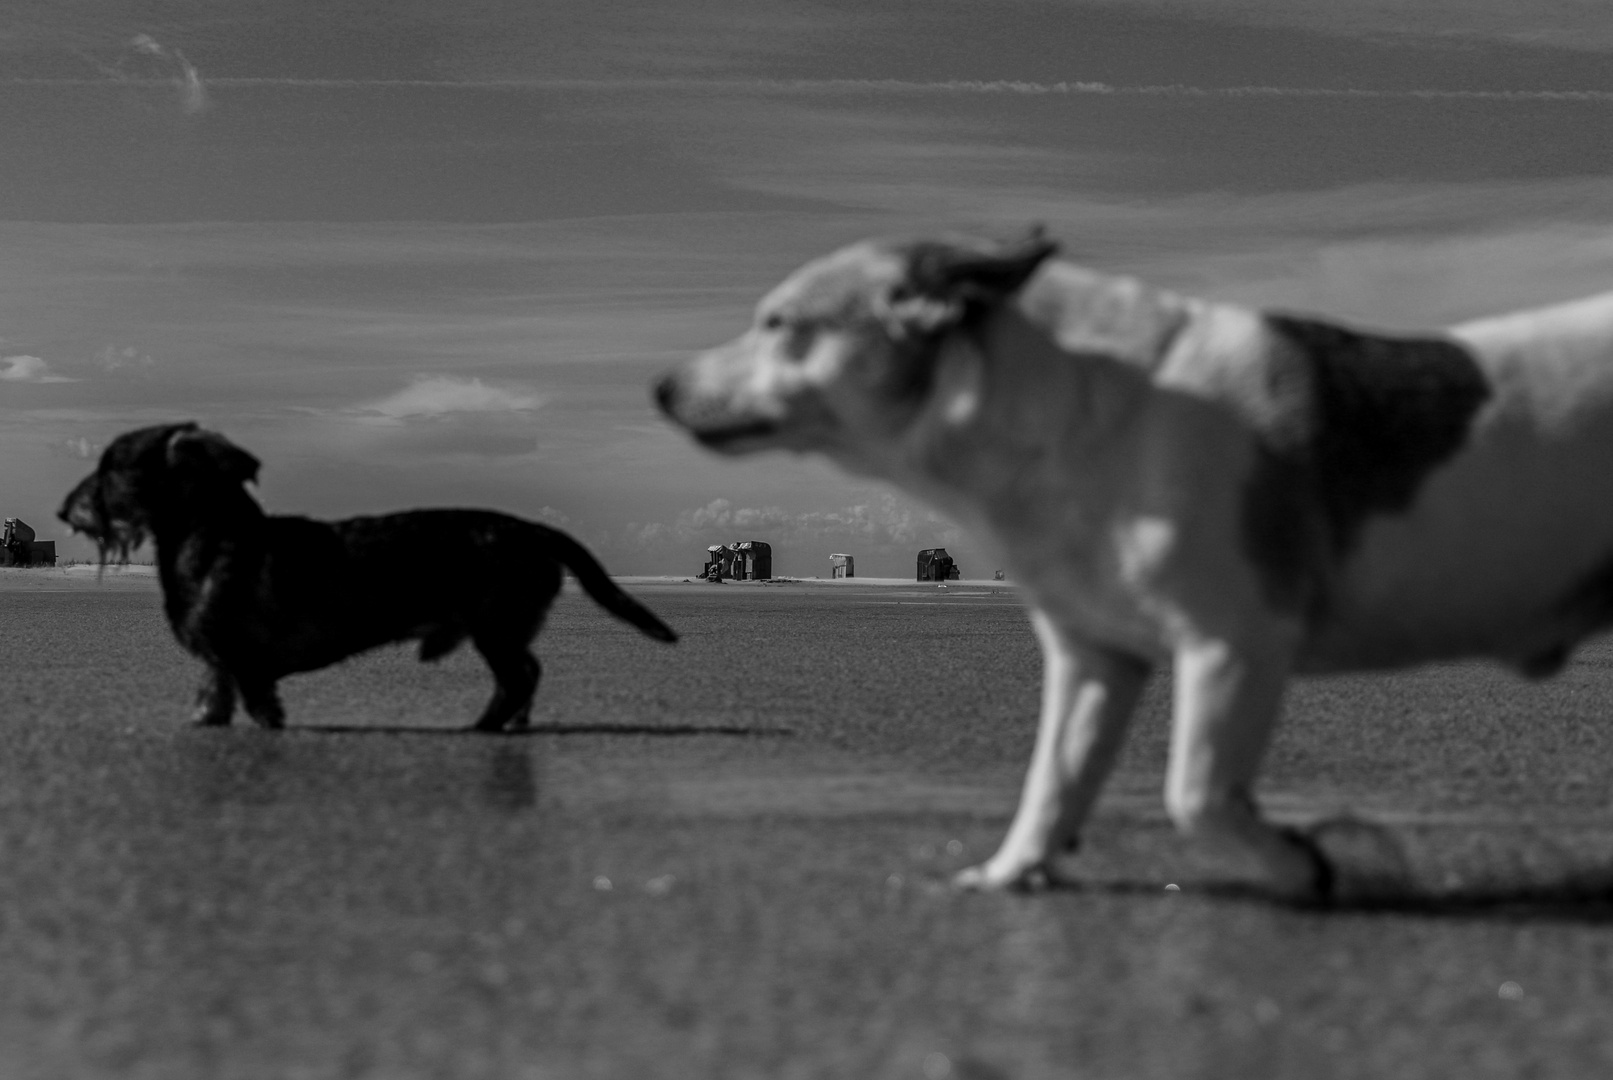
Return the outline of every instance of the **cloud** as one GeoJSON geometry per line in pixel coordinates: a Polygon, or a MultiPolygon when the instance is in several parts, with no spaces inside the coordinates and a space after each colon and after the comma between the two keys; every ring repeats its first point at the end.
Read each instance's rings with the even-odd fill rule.
{"type": "Polygon", "coordinates": [[[90,440],[82,436],[69,437],[56,444],[53,448],[63,451],[69,456],[80,459],[89,460],[97,458],[105,447],[101,444],[90,440]]]}
{"type": "Polygon", "coordinates": [[[553,507],[544,504],[534,515],[537,520],[556,528],[566,528],[572,525],[572,517],[553,507]]]}
{"type": "MultiPolygon", "coordinates": [[[[763,93],[849,95],[923,95],[1128,96],[1182,98],[1277,98],[1547,102],[1613,102],[1613,91],[1601,89],[1454,89],[1434,87],[1397,89],[1343,88],[1291,85],[1202,86],[1178,84],[1119,85],[1095,81],[838,79],[760,79],[748,80],[667,81],[666,89],[737,90],[763,93]]],[[[646,81],[646,89],[656,85],[646,81]]]]}
{"type": "MultiPolygon", "coordinates": [[[[571,78],[510,78],[476,79],[246,77],[212,79],[218,85],[237,87],[287,87],[337,89],[419,89],[470,90],[485,89],[604,92],[734,93],[808,97],[933,96],[1121,96],[1179,98],[1263,98],[1484,101],[1530,103],[1613,103],[1613,91],[1594,87],[1525,89],[1424,87],[1390,88],[1270,85],[1204,86],[1178,83],[1118,84],[1095,80],[920,80],[889,78],[571,78]]],[[[179,81],[186,94],[186,112],[196,112],[206,107],[205,90],[189,63],[179,81]]],[[[88,80],[56,79],[38,81],[74,86],[88,80]]]]}
{"type": "Polygon", "coordinates": [[[51,373],[47,362],[40,357],[29,355],[13,355],[0,358],[0,380],[20,382],[49,383],[63,383],[80,381],[76,379],[51,373]]]}
{"type": "Polygon", "coordinates": [[[727,498],[719,498],[680,514],[672,523],[629,524],[632,541],[644,547],[670,543],[705,544],[742,539],[762,539],[778,543],[799,544],[830,541],[848,546],[862,545],[881,549],[954,544],[962,537],[959,529],[941,516],[890,493],[880,493],[866,501],[831,510],[789,511],[777,506],[737,507],[727,498]]]}
{"type": "Polygon", "coordinates": [[[530,454],[537,448],[537,432],[530,418],[544,404],[546,396],[517,387],[487,383],[479,379],[423,374],[392,395],[350,407],[296,409],[315,418],[314,441],[345,453],[380,454],[390,457],[439,458],[459,456],[511,458],[530,454]]]}
{"type": "Polygon", "coordinates": [[[483,383],[479,378],[459,378],[448,376],[419,376],[404,389],[385,398],[359,407],[354,411],[390,421],[400,421],[439,418],[455,414],[504,414],[530,412],[539,408],[544,402],[543,396],[483,383]]]}
{"type": "Polygon", "coordinates": [[[133,346],[120,346],[109,344],[101,349],[95,356],[95,361],[104,371],[111,372],[127,369],[145,370],[154,366],[155,362],[151,356],[142,352],[133,346]]]}

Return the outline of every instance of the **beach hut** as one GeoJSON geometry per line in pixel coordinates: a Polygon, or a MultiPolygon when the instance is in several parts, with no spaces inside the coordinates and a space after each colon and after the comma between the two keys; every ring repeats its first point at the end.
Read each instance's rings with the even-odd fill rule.
{"type": "Polygon", "coordinates": [[[955,561],[947,552],[945,548],[922,549],[918,554],[917,563],[917,581],[940,581],[955,580],[960,577],[960,571],[955,561]]]}
{"type": "Polygon", "coordinates": [[[705,563],[699,575],[702,579],[719,582],[732,575],[732,562],[733,554],[726,544],[714,544],[707,547],[705,563]]]}
{"type": "Polygon", "coordinates": [[[714,544],[707,548],[706,561],[699,576],[707,580],[719,581],[731,578],[742,580],[767,580],[772,578],[770,545],[761,541],[740,541],[732,544],[714,544]]]}
{"type": "Polygon", "coordinates": [[[18,518],[5,518],[0,524],[0,566],[54,566],[56,562],[55,541],[38,541],[33,529],[18,518]]]}
{"type": "Polygon", "coordinates": [[[731,545],[734,552],[734,576],[744,580],[767,580],[772,578],[771,557],[771,548],[768,543],[760,541],[741,541],[731,545]]]}
{"type": "Polygon", "coordinates": [[[855,578],[854,561],[853,556],[849,554],[831,554],[831,579],[855,578]]]}

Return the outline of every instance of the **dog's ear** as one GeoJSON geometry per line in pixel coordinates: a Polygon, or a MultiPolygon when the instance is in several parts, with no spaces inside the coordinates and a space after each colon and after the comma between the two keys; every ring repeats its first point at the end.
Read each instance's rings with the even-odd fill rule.
{"type": "Polygon", "coordinates": [[[894,338],[926,337],[949,328],[999,304],[1019,290],[1044,261],[1057,251],[1058,245],[1037,225],[1022,240],[985,246],[940,242],[919,242],[906,250],[907,269],[903,282],[892,290],[879,313],[894,338]]]}
{"type": "Polygon", "coordinates": [[[220,434],[200,429],[190,428],[177,431],[169,438],[166,457],[169,467],[175,470],[237,484],[255,481],[261,464],[254,456],[231,443],[220,434]]]}

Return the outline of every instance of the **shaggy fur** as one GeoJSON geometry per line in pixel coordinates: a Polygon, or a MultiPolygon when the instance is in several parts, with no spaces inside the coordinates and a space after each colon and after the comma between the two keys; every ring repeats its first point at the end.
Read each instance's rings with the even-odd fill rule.
{"type": "Polygon", "coordinates": [[[1178,827],[1251,864],[1278,892],[1301,897],[1327,891],[1330,865],[1311,840],[1265,822],[1250,795],[1290,675],[1386,668],[1468,656],[1493,657],[1532,677],[1556,671],[1577,643],[1613,621],[1613,294],[1411,336],[1379,334],[1184,297],[1052,259],[1054,244],[1036,235],[1015,245],[962,241],[858,244],[801,268],[762,300],[749,332],[692,360],[656,386],[661,407],[705,445],[731,455],[772,448],[817,452],[930,500],[995,548],[1022,587],[1045,658],[1040,734],[1014,822],[996,855],[960,878],[975,887],[1021,886],[1047,879],[1056,853],[1073,846],[1114,759],[1148,670],[1165,662],[1174,668],[1174,714],[1165,803],[1178,827]]]}
{"type": "Polygon", "coordinates": [[[270,729],[284,724],[275,681],[290,673],[315,670],[379,645],[418,638],[421,660],[438,660],[469,637],[494,674],[496,692],[473,728],[492,732],[526,725],[541,669],[529,647],[561,585],[563,565],[603,607],[660,641],[676,641],[674,632],[612,582],[598,562],[565,533],[511,516],[482,510],[423,510],[331,522],[265,514],[243,485],[256,479],[259,461],[217,434],[188,423],[146,428],[121,435],[107,447],[96,470],[69,494],[58,516],[121,558],[148,536],[154,539],[168,620],[179,642],[208,665],[193,719],[204,726],[229,724],[238,695],[250,718],[270,729]]]}

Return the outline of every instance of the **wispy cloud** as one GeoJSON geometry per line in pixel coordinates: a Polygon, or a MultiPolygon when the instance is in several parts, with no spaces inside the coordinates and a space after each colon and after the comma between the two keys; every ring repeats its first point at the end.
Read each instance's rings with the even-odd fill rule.
{"type": "MultiPolygon", "coordinates": [[[[1486,101],[1528,103],[1556,102],[1613,103],[1613,89],[1540,88],[1536,89],[1319,87],[1292,85],[1204,86],[1178,83],[1126,85],[1094,80],[925,80],[858,78],[638,78],[582,79],[524,78],[470,79],[247,77],[222,77],[209,82],[222,87],[296,87],[320,89],[411,88],[466,90],[735,93],[816,96],[931,96],[964,95],[1077,96],[1192,98],[1263,98],[1486,101]]],[[[199,77],[187,62],[181,84],[185,91],[187,112],[205,108],[206,98],[199,77]]],[[[22,78],[5,81],[30,84],[93,84],[98,79],[22,78]]],[[[125,78],[121,81],[158,83],[171,80],[125,78]]]]}
{"type": "Polygon", "coordinates": [[[1346,88],[1267,85],[1205,86],[1175,84],[1118,85],[1100,81],[948,80],[926,81],[891,79],[772,79],[742,81],[708,81],[697,85],[688,79],[677,81],[690,89],[740,89],[759,92],[814,94],[981,95],[1074,96],[1084,95],[1200,98],[1284,98],[1513,101],[1520,102],[1613,102],[1613,91],[1596,89],[1453,89],[1433,87],[1400,89],[1346,88]]]}
{"type": "Polygon", "coordinates": [[[147,370],[154,366],[155,362],[151,356],[132,346],[120,346],[109,344],[101,349],[95,356],[95,361],[104,371],[111,372],[123,370],[147,370]]]}
{"type": "Polygon", "coordinates": [[[634,542],[642,546],[656,546],[673,542],[698,544],[743,539],[761,539],[795,545],[833,541],[844,546],[885,549],[920,545],[957,543],[961,532],[943,517],[890,493],[881,493],[868,500],[830,510],[790,511],[778,506],[744,507],[722,497],[682,513],[670,523],[629,524],[628,528],[634,542]]]}
{"type": "Polygon", "coordinates": [[[89,49],[77,48],[71,52],[99,72],[98,78],[76,78],[16,79],[12,82],[72,85],[99,84],[110,82],[131,85],[171,86],[178,90],[181,107],[186,114],[197,114],[209,107],[208,95],[198,70],[178,49],[164,46],[149,34],[140,33],[124,42],[113,61],[106,62],[89,49]]]}
{"type": "Polygon", "coordinates": [[[179,89],[182,107],[186,113],[193,114],[203,111],[207,105],[207,96],[197,68],[176,48],[168,49],[147,34],[139,34],[129,41],[129,48],[138,56],[146,58],[160,68],[179,89]]]}
{"type": "Polygon", "coordinates": [[[64,438],[54,445],[53,449],[64,452],[69,456],[83,460],[89,460],[97,458],[103,449],[103,444],[91,440],[83,436],[64,438]]]}
{"type": "Polygon", "coordinates": [[[478,378],[459,378],[448,376],[420,376],[404,389],[387,397],[358,407],[353,411],[395,421],[424,418],[436,418],[456,414],[518,413],[536,411],[544,402],[543,396],[519,390],[487,384],[478,378]]]}
{"type": "Polygon", "coordinates": [[[552,506],[544,505],[533,515],[538,520],[553,527],[563,529],[572,525],[573,519],[568,515],[552,506]]]}
{"type": "Polygon", "coordinates": [[[13,355],[0,358],[0,380],[19,382],[46,383],[63,383],[80,381],[73,378],[52,373],[46,361],[39,357],[30,355],[13,355]]]}
{"type": "Polygon", "coordinates": [[[532,453],[537,445],[537,432],[531,417],[547,400],[544,395],[514,386],[487,383],[478,378],[422,374],[394,394],[349,407],[297,409],[310,419],[309,442],[337,454],[362,456],[380,454],[391,458],[518,457],[532,453]]]}

